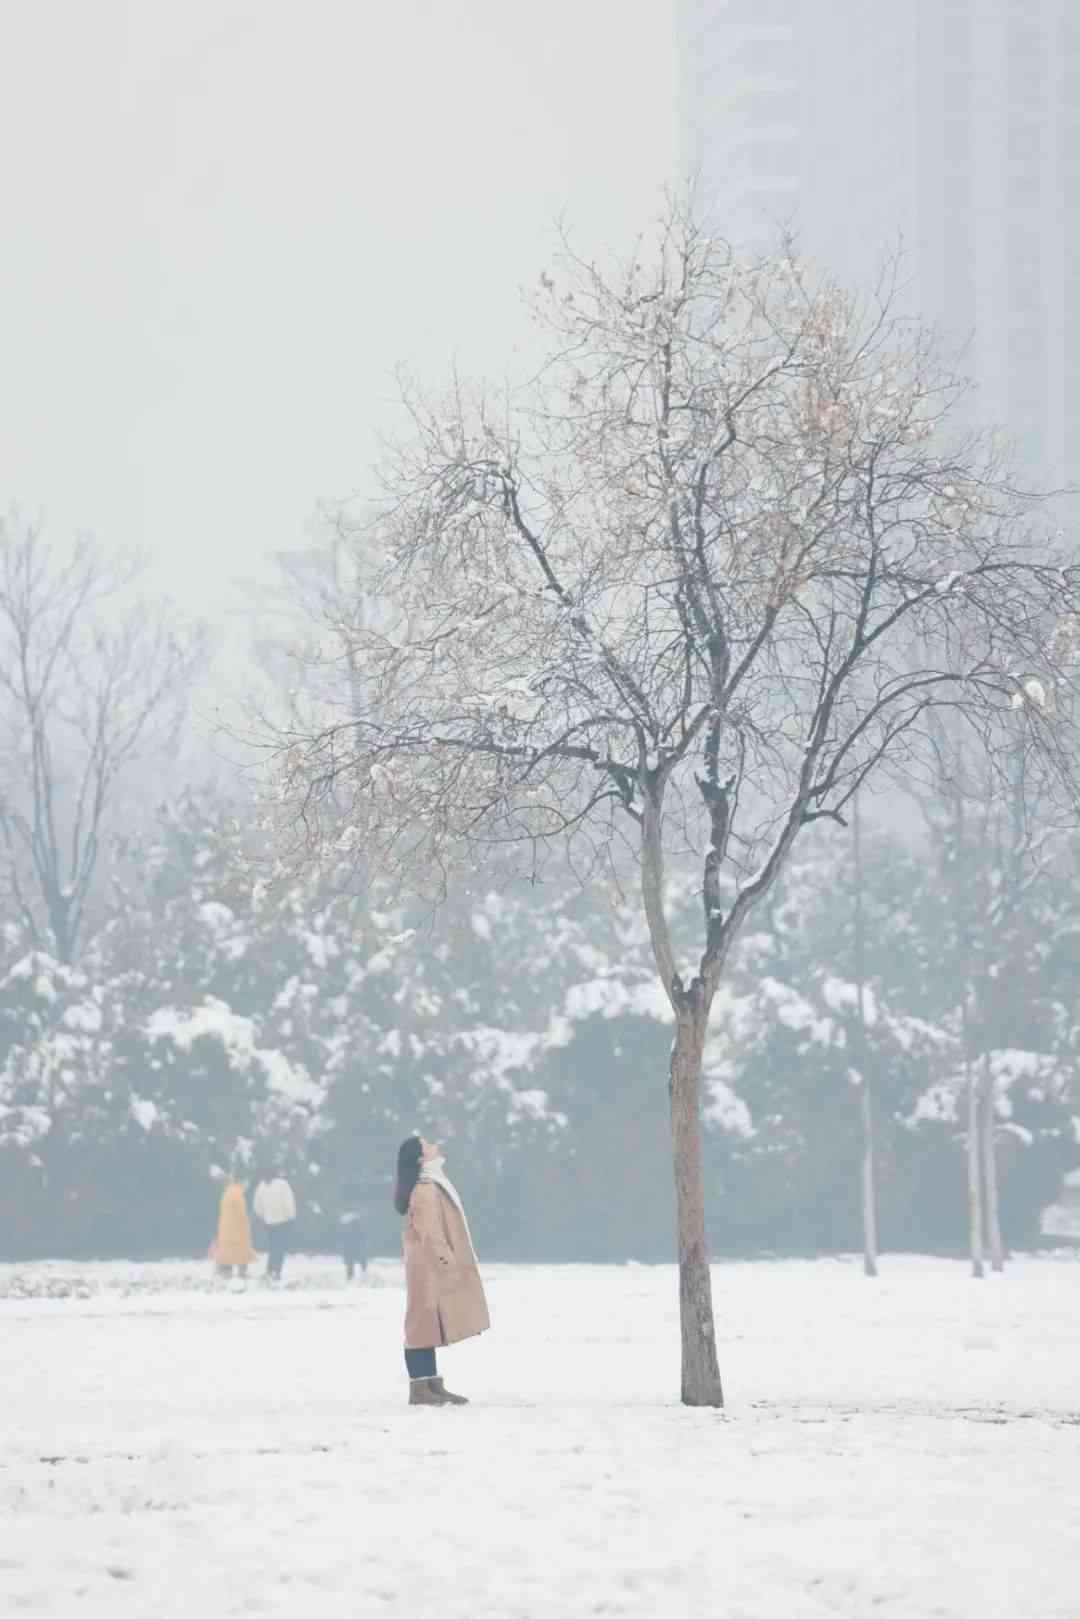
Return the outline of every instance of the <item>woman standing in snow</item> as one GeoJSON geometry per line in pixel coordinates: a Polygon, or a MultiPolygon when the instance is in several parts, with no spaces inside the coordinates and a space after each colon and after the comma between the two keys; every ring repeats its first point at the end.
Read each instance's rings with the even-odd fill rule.
{"type": "Polygon", "coordinates": [[[459,1405],[468,1403],[463,1397],[448,1392],[436,1370],[436,1348],[481,1334],[490,1324],[485,1295],[461,1200],[445,1172],[441,1149],[417,1136],[410,1136],[399,1148],[394,1206],[404,1217],[403,1240],[406,1279],[405,1360],[409,1377],[410,1405],[459,1405]]]}
{"type": "Polygon", "coordinates": [[[217,1233],[212,1246],[212,1253],[219,1275],[231,1275],[235,1266],[241,1277],[246,1275],[248,1265],[256,1259],[252,1243],[243,1182],[231,1178],[225,1185],[220,1201],[217,1233]]]}

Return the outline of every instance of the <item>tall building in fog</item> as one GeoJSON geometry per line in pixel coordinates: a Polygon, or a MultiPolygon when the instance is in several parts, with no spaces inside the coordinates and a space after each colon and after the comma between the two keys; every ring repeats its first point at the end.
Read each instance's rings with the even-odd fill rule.
{"type": "Polygon", "coordinates": [[[727,235],[751,243],[790,222],[810,257],[845,280],[864,279],[898,238],[909,251],[918,311],[959,341],[975,334],[964,365],[979,381],[978,414],[1009,429],[1033,471],[1056,481],[1080,482],[1080,0],[700,0],[679,0],[685,159],[727,235]]]}

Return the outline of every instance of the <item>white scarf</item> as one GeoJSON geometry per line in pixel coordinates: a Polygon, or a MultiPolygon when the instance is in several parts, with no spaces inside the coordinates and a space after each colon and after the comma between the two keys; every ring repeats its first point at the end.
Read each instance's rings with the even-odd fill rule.
{"type": "Polygon", "coordinates": [[[468,1223],[460,1196],[444,1170],[445,1159],[440,1157],[426,1161],[422,1164],[419,1177],[420,1181],[434,1184],[442,1190],[454,1205],[461,1216],[467,1238],[475,1261],[475,1254],[468,1223]]]}

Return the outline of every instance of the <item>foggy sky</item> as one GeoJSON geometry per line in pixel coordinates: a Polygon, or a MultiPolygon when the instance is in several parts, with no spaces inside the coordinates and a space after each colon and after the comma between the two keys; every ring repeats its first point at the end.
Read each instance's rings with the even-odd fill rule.
{"type": "Polygon", "coordinates": [[[0,15],[5,88],[0,103],[3,251],[0,255],[0,506],[41,514],[58,545],[81,527],[116,545],[144,543],[157,555],[157,583],[212,616],[230,599],[230,579],[257,571],[267,550],[298,545],[316,503],[361,489],[392,394],[391,367],[404,359],[437,378],[456,356],[465,371],[498,371],[521,326],[517,294],[549,257],[552,217],[563,212],[583,247],[623,246],[652,219],[677,159],[674,20],[669,0],[630,9],[620,0],[550,0],[535,8],[478,0],[99,0],[8,0],[0,15]]]}

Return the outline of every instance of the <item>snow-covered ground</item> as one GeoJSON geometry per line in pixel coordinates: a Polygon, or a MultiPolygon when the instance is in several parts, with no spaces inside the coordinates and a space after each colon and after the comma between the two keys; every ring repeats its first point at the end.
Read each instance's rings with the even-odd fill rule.
{"type": "Polygon", "coordinates": [[[675,1273],[663,1267],[487,1267],[494,1332],[444,1354],[447,1381],[475,1398],[468,1410],[406,1408],[400,1353],[401,1269],[377,1263],[368,1284],[346,1290],[333,1261],[292,1260],[286,1289],[215,1287],[195,1264],[0,1266],[0,1376],[6,1423],[0,1463],[0,1613],[64,1619],[261,1615],[499,1619],[692,1619],[1056,1619],[1080,1613],[1080,1262],[1067,1256],[1017,1260],[1004,1276],[974,1283],[959,1263],[889,1256],[879,1282],[866,1282],[854,1260],[718,1265],[714,1275],[727,1415],[678,1406],[675,1273]],[[27,1298],[27,1284],[70,1296],[27,1298]]]}

